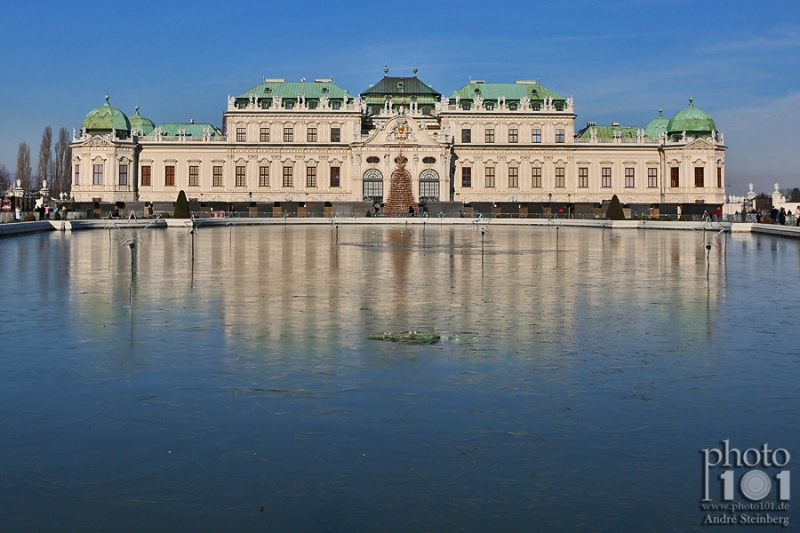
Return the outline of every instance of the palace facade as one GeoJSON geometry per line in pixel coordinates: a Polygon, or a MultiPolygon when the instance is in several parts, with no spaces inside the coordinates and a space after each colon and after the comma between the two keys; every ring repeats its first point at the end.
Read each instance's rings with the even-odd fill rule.
{"type": "Polygon", "coordinates": [[[398,157],[405,157],[416,201],[422,204],[435,202],[549,204],[556,201],[595,208],[616,194],[623,204],[658,206],[725,203],[725,140],[710,116],[692,104],[668,118],[661,114],[644,127],[588,123],[577,129],[573,98],[563,97],[532,79],[500,84],[473,80],[447,96],[420,81],[415,68],[412,77],[390,77],[386,68],[382,79],[354,97],[330,79],[292,82],[269,78],[237,96],[229,96],[221,127],[193,122],[156,124],[136,111],[130,117],[107,102],[86,115],[79,134],[73,134],[73,198],[80,202],[174,202],[180,190],[198,202],[312,202],[385,202],[398,157]]]}

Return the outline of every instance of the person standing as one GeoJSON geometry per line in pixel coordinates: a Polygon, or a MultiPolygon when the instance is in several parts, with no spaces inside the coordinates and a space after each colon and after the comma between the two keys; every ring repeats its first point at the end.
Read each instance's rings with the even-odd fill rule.
{"type": "Polygon", "coordinates": [[[15,210],[15,216],[16,222],[21,222],[22,218],[22,211],[20,206],[17,206],[15,210]]]}

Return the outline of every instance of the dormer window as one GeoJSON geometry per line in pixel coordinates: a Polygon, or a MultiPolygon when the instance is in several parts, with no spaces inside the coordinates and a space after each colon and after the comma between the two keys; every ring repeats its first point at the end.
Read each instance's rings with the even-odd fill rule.
{"type": "Polygon", "coordinates": [[[271,92],[271,88],[269,87],[265,87],[264,89],[264,93],[269,93],[271,92]]]}
{"type": "Polygon", "coordinates": [[[405,87],[404,86],[404,82],[400,81],[402,82],[398,82],[396,86],[398,90],[399,91],[403,91],[405,87]]]}
{"type": "Polygon", "coordinates": [[[486,109],[492,111],[490,110],[494,110],[494,103],[490,102],[487,102],[486,105],[486,109]]]}
{"type": "Polygon", "coordinates": [[[465,101],[461,103],[462,109],[463,110],[469,110],[470,108],[470,103],[465,101]]]}
{"type": "Polygon", "coordinates": [[[508,105],[509,110],[512,111],[516,111],[517,109],[517,105],[516,103],[512,103],[508,105]]]}
{"type": "Polygon", "coordinates": [[[271,106],[271,102],[268,100],[262,100],[262,108],[265,109],[269,109],[271,106]]]}
{"type": "Polygon", "coordinates": [[[556,103],[555,106],[556,111],[563,111],[563,103],[556,103]]]}
{"type": "Polygon", "coordinates": [[[332,107],[335,111],[336,110],[340,109],[341,105],[341,102],[337,100],[332,102],[332,107]]]}
{"type": "Polygon", "coordinates": [[[323,87],[322,90],[323,93],[327,93],[328,92],[328,88],[327,87],[323,87]]]}
{"type": "Polygon", "coordinates": [[[313,100],[308,102],[308,108],[311,109],[316,109],[317,107],[317,102],[313,100]]]}
{"type": "Polygon", "coordinates": [[[290,100],[285,102],[285,108],[288,109],[293,109],[294,105],[294,102],[290,100]]]}
{"type": "Polygon", "coordinates": [[[532,106],[533,111],[540,111],[541,108],[540,103],[534,103],[532,106]]]}

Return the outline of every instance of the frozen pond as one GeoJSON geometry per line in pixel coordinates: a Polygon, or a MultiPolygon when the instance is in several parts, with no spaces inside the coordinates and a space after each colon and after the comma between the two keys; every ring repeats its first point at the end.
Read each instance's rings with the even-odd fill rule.
{"type": "MultiPolygon", "coordinates": [[[[0,365],[0,522],[7,531],[268,531],[273,532],[716,531],[703,523],[703,449],[719,447],[725,438],[737,449],[769,447],[800,454],[800,352],[797,326],[800,315],[800,241],[753,235],[706,236],[715,246],[705,250],[701,232],[491,227],[483,240],[475,227],[424,227],[342,226],[337,240],[332,226],[201,228],[194,241],[184,230],[108,230],[39,234],[0,240],[0,365]],[[437,344],[421,345],[368,340],[367,335],[412,330],[441,334],[437,344]],[[134,235],[141,241],[134,252],[119,243],[134,235]]],[[[762,468],[773,480],[773,492],[760,502],[778,503],[776,469],[762,468]]],[[[713,501],[721,501],[718,467],[711,478],[713,501]]],[[[736,531],[788,530],[762,526],[736,526],[736,531]]],[[[771,513],[800,522],[800,513],[771,513]]]]}

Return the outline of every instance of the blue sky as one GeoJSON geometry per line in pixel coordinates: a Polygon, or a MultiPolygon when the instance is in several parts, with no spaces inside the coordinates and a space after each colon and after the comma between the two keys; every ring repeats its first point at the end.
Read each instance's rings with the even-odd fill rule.
{"type": "Polygon", "coordinates": [[[406,0],[402,2],[226,2],[212,1],[64,2],[5,0],[0,9],[0,162],[14,173],[19,142],[30,144],[34,169],[43,128],[78,128],[87,111],[102,104],[107,90],[113,105],[132,115],[138,101],[141,113],[157,123],[194,120],[220,125],[228,94],[239,94],[269,76],[294,80],[330,77],[354,95],[379,80],[387,63],[392,75],[409,74],[416,63],[420,79],[448,95],[472,78],[495,82],[538,78],[545,87],[575,99],[578,128],[588,121],[643,126],[663,108],[668,117],[686,106],[691,95],[696,106],[710,113],[728,144],[727,175],[733,193],[747,190],[742,184],[753,182],[757,191],[772,191],[774,181],[785,187],[800,187],[800,151],[792,133],[800,107],[800,3],[789,1],[693,0],[594,0],[549,2],[496,0],[492,2],[406,0]]]}

